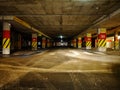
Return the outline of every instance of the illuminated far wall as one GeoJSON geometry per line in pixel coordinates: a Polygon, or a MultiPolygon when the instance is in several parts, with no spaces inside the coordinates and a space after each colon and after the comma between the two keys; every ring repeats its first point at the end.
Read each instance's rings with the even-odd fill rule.
{"type": "Polygon", "coordinates": [[[68,42],[56,42],[56,46],[68,46],[68,42]]]}

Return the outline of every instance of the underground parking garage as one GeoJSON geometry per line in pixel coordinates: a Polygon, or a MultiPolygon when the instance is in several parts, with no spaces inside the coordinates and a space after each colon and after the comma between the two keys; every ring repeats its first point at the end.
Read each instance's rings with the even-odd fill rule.
{"type": "Polygon", "coordinates": [[[120,36],[120,0],[0,0],[0,90],[120,90],[120,36]]]}

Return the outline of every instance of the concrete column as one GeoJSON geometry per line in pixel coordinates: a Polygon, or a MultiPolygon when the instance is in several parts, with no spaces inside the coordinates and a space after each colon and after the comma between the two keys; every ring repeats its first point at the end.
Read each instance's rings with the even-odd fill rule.
{"type": "Polygon", "coordinates": [[[32,34],[32,50],[37,50],[37,34],[32,34]]]}
{"type": "Polygon", "coordinates": [[[73,46],[73,40],[71,40],[70,45],[72,48],[73,46]]]}
{"type": "Polygon", "coordinates": [[[51,47],[50,46],[50,41],[51,40],[47,39],[47,48],[51,47]]]}
{"type": "Polygon", "coordinates": [[[76,39],[74,39],[73,42],[73,47],[76,48],[77,47],[76,43],[76,39]]]}
{"type": "Polygon", "coordinates": [[[91,42],[92,44],[91,33],[87,33],[86,36],[85,40],[86,44],[86,49],[91,49],[92,45],[91,42]]]}
{"type": "Polygon", "coordinates": [[[118,36],[118,32],[115,32],[114,39],[114,48],[115,50],[119,50],[119,41],[118,36]]]}
{"type": "Polygon", "coordinates": [[[46,38],[44,36],[42,39],[42,48],[46,48],[46,38]]]}
{"type": "Polygon", "coordinates": [[[95,48],[99,47],[98,46],[98,39],[95,39],[95,48]]]}
{"type": "Polygon", "coordinates": [[[56,45],[54,40],[53,45],[54,48],[56,45]]]}
{"type": "Polygon", "coordinates": [[[2,54],[9,55],[10,53],[10,29],[11,25],[7,22],[4,22],[3,25],[3,40],[2,44],[3,48],[2,50],[2,54]]]}
{"type": "Polygon", "coordinates": [[[99,28],[98,31],[98,51],[106,51],[106,28],[99,28]]]}
{"type": "Polygon", "coordinates": [[[82,40],[80,36],[78,39],[78,48],[82,48],[82,40]]]}

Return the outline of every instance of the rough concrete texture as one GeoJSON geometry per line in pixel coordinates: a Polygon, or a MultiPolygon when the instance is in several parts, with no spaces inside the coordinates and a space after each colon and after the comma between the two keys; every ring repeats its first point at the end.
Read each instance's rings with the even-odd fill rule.
{"type": "Polygon", "coordinates": [[[37,53],[33,55],[18,56],[6,57],[0,57],[0,90],[120,90],[120,82],[119,84],[120,78],[120,56],[108,55],[104,53],[100,52],[82,50],[74,49],[53,49],[51,50],[45,51],[42,53],[37,53]]]}

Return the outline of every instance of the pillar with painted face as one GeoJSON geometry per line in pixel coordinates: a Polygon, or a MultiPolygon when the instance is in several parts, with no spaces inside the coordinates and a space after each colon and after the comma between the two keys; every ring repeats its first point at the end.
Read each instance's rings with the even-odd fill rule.
{"type": "Polygon", "coordinates": [[[10,53],[10,27],[11,27],[10,23],[6,22],[4,22],[3,25],[3,40],[2,44],[3,48],[2,50],[2,54],[9,55],[10,53]]]}
{"type": "Polygon", "coordinates": [[[50,46],[50,41],[51,40],[47,39],[47,48],[51,47],[50,46]]]}
{"type": "Polygon", "coordinates": [[[91,33],[87,33],[86,36],[85,40],[86,44],[86,49],[91,49],[92,45],[91,33]]]}
{"type": "Polygon", "coordinates": [[[77,42],[75,38],[73,41],[73,47],[76,48],[77,46],[76,42],[77,42]]]}
{"type": "Polygon", "coordinates": [[[78,37],[78,48],[82,48],[82,41],[81,37],[78,37]]]}
{"type": "Polygon", "coordinates": [[[119,41],[118,36],[118,32],[115,32],[114,39],[114,46],[115,50],[119,50],[119,41]]]}
{"type": "Polygon", "coordinates": [[[37,34],[32,34],[32,50],[37,50],[37,34]]]}
{"type": "Polygon", "coordinates": [[[95,39],[95,48],[99,47],[98,46],[98,39],[95,39]]]}
{"type": "Polygon", "coordinates": [[[42,37],[42,48],[46,48],[46,38],[44,37],[42,37]]]}
{"type": "Polygon", "coordinates": [[[104,51],[102,52],[106,51],[106,28],[99,28],[98,31],[98,51],[104,51]]]}

